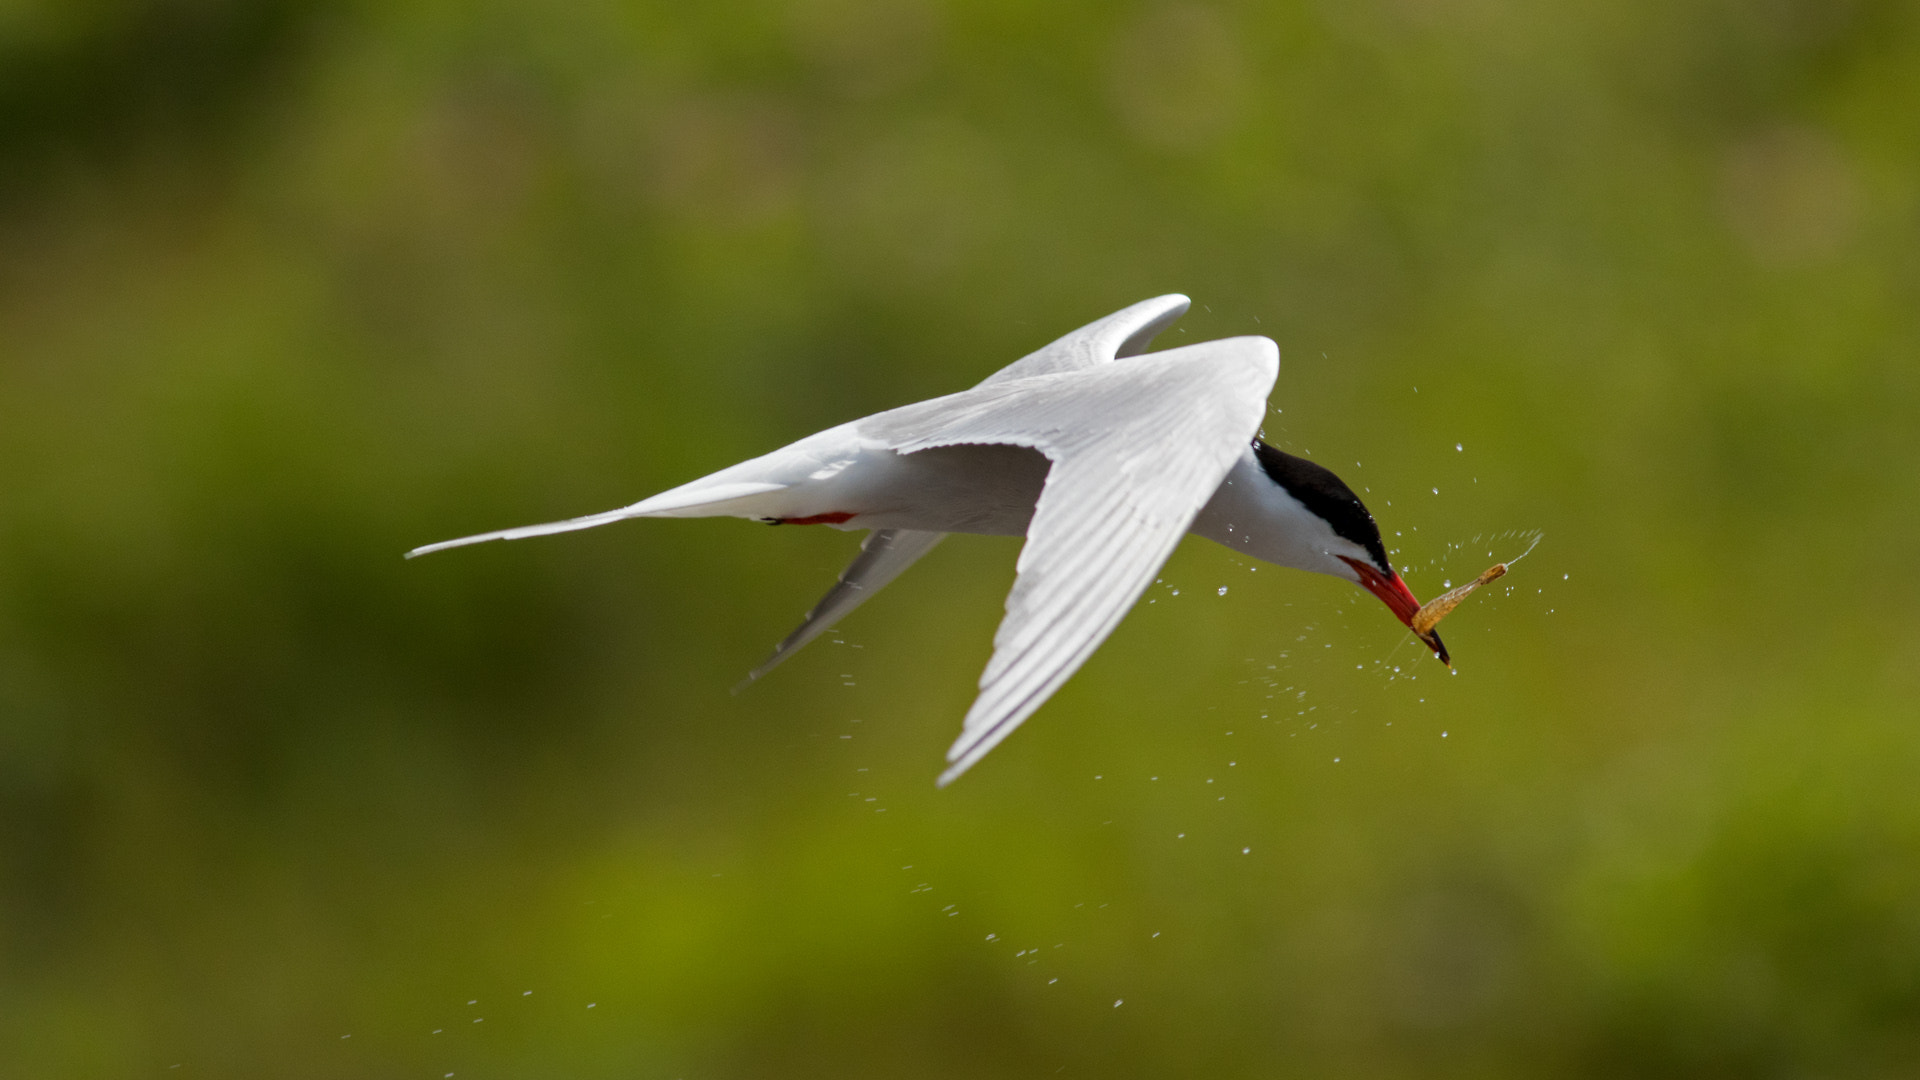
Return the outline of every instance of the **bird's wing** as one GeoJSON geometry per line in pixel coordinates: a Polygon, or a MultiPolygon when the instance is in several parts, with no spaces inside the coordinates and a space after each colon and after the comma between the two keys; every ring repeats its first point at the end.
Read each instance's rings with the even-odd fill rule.
{"type": "Polygon", "coordinates": [[[1154,338],[1187,311],[1190,305],[1189,297],[1178,294],[1170,294],[1137,303],[1070,333],[1000,370],[978,385],[984,386],[1041,375],[1079,370],[1109,363],[1116,359],[1144,354],[1154,338]]]}
{"type": "MultiPolygon", "coordinates": [[[[1145,352],[1154,338],[1188,309],[1191,301],[1183,295],[1172,294],[1137,303],[1070,333],[988,377],[980,386],[1003,383],[1034,376],[1079,370],[1145,352]]],[[[897,577],[940,541],[945,534],[904,530],[876,530],[863,543],[861,552],[842,574],[834,587],[809,611],[801,625],[735,688],[736,692],[760,678],[897,577]]]]}
{"type": "Polygon", "coordinates": [[[862,434],[878,438],[902,453],[955,444],[1015,444],[1041,450],[1053,463],[1032,519],[991,657],[940,784],[954,780],[1030,715],[1089,657],[1136,601],[1254,435],[1278,369],[1278,350],[1268,338],[1241,337],[1159,352],[1132,362],[990,385],[877,415],[859,425],[862,434]]]}
{"type": "Polygon", "coordinates": [[[772,653],[735,688],[736,693],[766,674],[891,582],[944,538],[946,533],[901,529],[883,529],[872,531],[863,542],[860,553],[840,576],[838,581],[806,615],[801,625],[776,646],[772,653]]]}
{"type": "MultiPolygon", "coordinates": [[[[1041,375],[1062,373],[1103,365],[1115,359],[1143,354],[1154,338],[1188,309],[1191,301],[1184,295],[1171,294],[1139,302],[1068,334],[995,373],[979,385],[983,387],[1041,375]]],[[[734,469],[721,472],[623,508],[563,521],[506,529],[425,545],[407,552],[407,559],[450,548],[496,540],[510,540],[585,529],[635,517],[657,516],[779,490],[783,484],[759,482],[726,483],[734,469]]],[[[809,640],[805,638],[783,647],[759,671],[763,673],[785,653],[809,640]]],[[[906,559],[886,580],[904,570],[918,555],[906,559]]],[[[857,601],[839,610],[842,615],[857,605],[857,601]]],[[[735,469],[763,461],[758,458],[735,469]]],[[[875,592],[884,581],[867,588],[875,592]]]]}

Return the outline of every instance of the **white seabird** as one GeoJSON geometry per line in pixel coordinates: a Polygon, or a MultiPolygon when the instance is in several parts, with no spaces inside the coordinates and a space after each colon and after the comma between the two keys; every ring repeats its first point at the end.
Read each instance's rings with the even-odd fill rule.
{"type": "MultiPolygon", "coordinates": [[[[871,530],[855,560],[794,632],[747,678],[756,680],[882,588],[951,532],[1027,536],[991,656],[939,784],[960,775],[1044,703],[1111,633],[1189,530],[1262,561],[1347,579],[1371,591],[1408,625],[1420,605],[1388,561],[1376,524],[1357,496],[1330,471],[1255,438],[1278,370],[1279,348],[1265,336],[1236,337],[1146,353],[1150,341],[1190,307],[1187,296],[1168,295],[1138,303],[1073,332],[997,372],[974,388],[848,422],[623,508],[564,521],[506,529],[418,547],[408,557],[463,545],[580,530],[631,518],[734,516],[768,522],[871,530]]],[[[1449,655],[1432,630],[1419,635],[1443,662],[1449,655]]]]}

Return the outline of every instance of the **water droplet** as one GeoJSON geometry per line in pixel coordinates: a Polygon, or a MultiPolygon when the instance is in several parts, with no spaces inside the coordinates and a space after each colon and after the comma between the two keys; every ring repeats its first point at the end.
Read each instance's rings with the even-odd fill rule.
{"type": "Polygon", "coordinates": [[[1457,442],[1455,448],[1457,452],[1463,451],[1463,444],[1457,442]]]}
{"type": "Polygon", "coordinates": [[[1224,586],[1220,586],[1216,595],[1222,596],[1226,595],[1228,591],[1228,587],[1224,586]]]}

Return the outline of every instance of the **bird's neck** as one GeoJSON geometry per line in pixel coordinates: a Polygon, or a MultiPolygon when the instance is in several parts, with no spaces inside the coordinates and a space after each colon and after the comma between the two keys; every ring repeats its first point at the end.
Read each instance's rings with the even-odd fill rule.
{"type": "Polygon", "coordinates": [[[1277,565],[1351,579],[1354,573],[1329,552],[1336,546],[1342,546],[1331,527],[1266,475],[1249,445],[1235,463],[1214,495],[1198,515],[1189,531],[1219,543],[1235,551],[1277,565]]]}

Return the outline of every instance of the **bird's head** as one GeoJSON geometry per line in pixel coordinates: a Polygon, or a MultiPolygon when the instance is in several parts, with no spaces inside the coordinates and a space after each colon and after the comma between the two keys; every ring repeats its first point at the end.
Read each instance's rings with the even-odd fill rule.
{"type": "MultiPolygon", "coordinates": [[[[1376,522],[1356,494],[1330,470],[1257,441],[1252,448],[1262,472],[1325,529],[1315,528],[1314,565],[1301,567],[1350,579],[1380,599],[1402,623],[1412,629],[1412,618],[1422,605],[1389,562],[1376,522]]],[[[1443,663],[1450,665],[1450,657],[1437,632],[1415,633],[1443,663]]]]}

